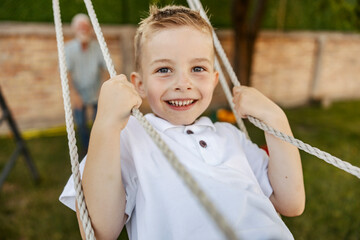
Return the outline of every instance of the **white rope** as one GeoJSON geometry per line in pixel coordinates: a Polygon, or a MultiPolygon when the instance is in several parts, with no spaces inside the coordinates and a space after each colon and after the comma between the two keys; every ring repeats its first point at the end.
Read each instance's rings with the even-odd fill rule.
{"type": "Polygon", "coordinates": [[[250,139],[250,138],[247,131],[243,121],[242,120],[240,116],[239,117],[237,113],[235,110],[235,106],[233,102],[232,101],[233,97],[230,89],[220,65],[217,57],[215,57],[215,67],[219,73],[219,77],[220,83],[222,87],[226,97],[231,109],[235,116],[235,118],[240,129],[242,129],[243,132],[248,139],[250,139]]]}
{"type": "Polygon", "coordinates": [[[97,17],[94,9],[91,0],[84,0],[91,22],[93,26],[94,31],[97,37],[104,59],[106,63],[107,68],[111,78],[116,76],[116,71],[114,67],[113,63],[108,50],[107,45],[103,36],[97,17]]]}
{"type": "Polygon", "coordinates": [[[66,128],[67,132],[68,140],[69,151],[73,175],[74,183],[74,187],[76,191],[76,199],[78,207],[80,214],[80,218],[83,225],[83,228],[86,234],[86,239],[95,239],[93,230],[91,224],[86,205],[82,189],[80,175],[78,157],[75,134],[73,121],[72,110],[70,101],[69,88],[67,76],[67,71],[64,50],[64,40],[63,36],[61,19],[59,1],[57,0],[53,0],[53,8],[58,52],[60,74],[62,89],[64,105],[66,124],[66,128]]]}
{"type": "MultiPolygon", "coordinates": [[[[234,110],[234,105],[232,101],[232,96],[231,91],[224,75],[220,64],[216,56],[215,59],[215,68],[219,73],[219,80],[231,109],[234,114],[237,124],[239,128],[245,135],[249,140],[250,138],[244,123],[242,119],[234,110]]],[[[222,61],[223,62],[228,61],[228,60],[219,40],[214,30],[212,28],[212,33],[214,41],[214,45],[216,50],[222,61]]],[[[199,11],[201,16],[207,21],[210,26],[212,26],[201,4],[200,2],[200,4],[192,0],[187,0],[187,2],[189,6],[192,10],[196,10],[199,11]]],[[[225,65],[227,72],[232,71],[236,79],[237,79],[235,74],[230,64],[230,69],[228,69],[229,65],[225,65]]],[[[235,83],[234,82],[233,78],[229,78],[233,81],[231,82],[235,83]]]]}
{"type": "MultiPolygon", "coordinates": [[[[197,198],[208,213],[213,219],[219,228],[223,233],[227,239],[231,240],[235,240],[239,239],[232,228],[225,219],[220,213],[197,183],[191,175],[186,169],[180,162],[172,151],[168,147],[165,142],[161,139],[160,135],[153,128],[148,121],[140,121],[141,124],[147,132],[151,137],[155,143],[163,153],[168,161],[174,169],[186,184],[188,187],[197,198]]],[[[132,114],[138,119],[143,118],[142,113],[140,111],[133,109],[132,114]]]]}
{"type": "MultiPolygon", "coordinates": [[[[213,37],[214,41],[214,45],[218,55],[219,55],[230,78],[234,86],[240,86],[239,80],[238,79],[230,63],[222,46],[214,30],[212,30],[213,37]]],[[[208,22],[211,27],[211,23],[200,1],[198,0],[187,0],[188,4],[191,8],[191,9],[199,11],[201,16],[208,22]]]]}
{"type": "MultiPolygon", "coordinates": [[[[213,204],[191,175],[186,169],[180,162],[175,155],[169,148],[156,131],[150,124],[139,110],[135,108],[132,109],[132,114],[139,122],[144,128],[162,152],[170,164],[178,174],[183,180],[188,187],[198,199],[208,213],[213,219],[219,228],[224,234],[227,238],[232,240],[238,239],[234,231],[213,204]]],[[[98,39],[100,47],[102,51],[111,77],[115,77],[116,73],[105,41],[97,18],[91,0],[84,0],[91,21],[94,28],[95,33],[98,39]]]]}
{"type": "MultiPolygon", "coordinates": [[[[256,126],[265,131],[291,144],[308,153],[318,157],[326,162],[331,164],[359,178],[360,178],[360,168],[355,166],[319,149],[314,147],[299,140],[293,137],[287,135],[269,126],[257,119],[251,116],[248,116],[249,121],[256,126]]],[[[233,70],[229,61],[215,32],[213,31],[214,40],[214,44],[218,54],[224,65],[231,79],[234,86],[240,86],[240,82],[238,80],[236,75],[233,70]]],[[[210,22],[208,18],[200,1],[198,0],[188,0],[189,5],[193,10],[198,10],[203,18],[210,24],[210,22]]],[[[230,105],[233,110],[232,101],[232,96],[231,91],[228,91],[223,87],[228,100],[230,105]]],[[[237,111],[233,111],[235,115],[237,111]]]]}
{"type": "MultiPolygon", "coordinates": [[[[84,197],[82,192],[77,151],[69,93],[66,64],[65,65],[64,45],[59,4],[58,0],[53,0],[54,17],[59,57],[60,72],[63,94],[66,123],[68,135],[69,149],[73,174],[74,178],[74,183],[80,216],[87,239],[95,239],[89,215],[88,214],[84,197]]],[[[236,235],[230,226],[225,220],[196,182],[165,143],[139,110],[134,108],[132,112],[164,154],[173,168],[183,179],[186,184],[198,199],[228,239],[237,239],[236,235]]],[[[263,123],[249,115],[249,120],[255,125],[276,136],[295,145],[298,144],[299,148],[309,152],[342,169],[351,173],[360,178],[360,169],[338,159],[322,151],[305,144],[299,140],[290,137],[267,126],[263,123]]],[[[115,77],[116,73],[92,4],[90,0],[84,0],[92,23],[105,59],[105,61],[111,77],[115,77]]],[[[239,82],[236,77],[216,35],[213,30],[214,39],[214,43],[218,53],[224,64],[234,85],[239,86],[239,82]]],[[[199,1],[194,0],[194,3],[189,2],[189,6],[193,8],[196,5],[206,20],[209,21],[199,1]]],[[[231,93],[228,88],[223,88],[227,94],[228,100],[231,93]]],[[[217,68],[221,69],[217,59],[216,61],[217,68]]],[[[221,70],[221,79],[225,79],[221,70]]]]}
{"type": "Polygon", "coordinates": [[[330,164],[334,165],[334,166],[343,170],[359,178],[360,178],[360,168],[352,165],[351,164],[336,157],[330,154],[301,141],[293,137],[287,135],[269,126],[254,117],[248,116],[249,121],[259,128],[285,141],[292,144],[300,149],[321,159],[330,164]]]}

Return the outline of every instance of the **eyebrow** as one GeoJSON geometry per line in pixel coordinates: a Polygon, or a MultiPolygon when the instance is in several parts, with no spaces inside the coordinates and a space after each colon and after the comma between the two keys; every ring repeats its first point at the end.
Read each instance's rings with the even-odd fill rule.
{"type": "Polygon", "coordinates": [[[152,66],[158,63],[164,63],[171,64],[174,62],[172,60],[168,59],[157,59],[153,61],[150,63],[150,66],[152,66]]]}
{"type": "MultiPolygon", "coordinates": [[[[150,63],[150,67],[151,66],[161,63],[159,64],[175,64],[173,63],[175,62],[170,59],[157,59],[153,61],[150,63]]],[[[205,62],[211,65],[212,64],[210,60],[207,58],[195,58],[191,60],[191,63],[205,62]]]]}
{"type": "Polygon", "coordinates": [[[206,63],[211,64],[211,61],[207,58],[195,58],[190,61],[192,62],[208,62],[206,63]]]}

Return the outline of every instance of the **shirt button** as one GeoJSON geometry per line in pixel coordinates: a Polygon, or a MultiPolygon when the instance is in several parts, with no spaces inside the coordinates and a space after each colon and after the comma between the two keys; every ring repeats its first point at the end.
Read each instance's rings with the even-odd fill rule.
{"type": "Polygon", "coordinates": [[[200,140],[199,143],[201,147],[206,148],[207,147],[207,143],[203,140],[200,140]]]}
{"type": "Polygon", "coordinates": [[[187,130],[186,133],[189,134],[193,134],[194,132],[190,130],[187,130]]]}

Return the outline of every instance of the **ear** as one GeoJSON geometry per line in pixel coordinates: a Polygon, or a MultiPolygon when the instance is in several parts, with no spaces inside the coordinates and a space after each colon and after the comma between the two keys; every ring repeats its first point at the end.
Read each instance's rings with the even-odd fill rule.
{"type": "Polygon", "coordinates": [[[140,75],[138,72],[132,72],[130,76],[131,80],[132,83],[137,91],[141,97],[141,98],[145,98],[146,96],[145,88],[142,77],[140,75]]]}
{"type": "Polygon", "coordinates": [[[214,71],[214,77],[213,75],[214,79],[214,87],[216,87],[217,83],[218,85],[219,77],[219,73],[216,71],[214,71]]]}

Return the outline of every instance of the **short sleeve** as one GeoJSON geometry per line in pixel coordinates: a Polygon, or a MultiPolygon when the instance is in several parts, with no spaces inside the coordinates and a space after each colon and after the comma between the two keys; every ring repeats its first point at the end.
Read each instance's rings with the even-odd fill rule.
{"type": "Polygon", "coordinates": [[[238,130],[239,134],[241,138],[242,147],[248,160],[250,166],[254,173],[255,177],[256,177],[263,192],[267,197],[270,197],[273,191],[273,190],[268,177],[268,168],[269,158],[265,151],[257,146],[256,144],[252,142],[248,139],[247,138],[244,133],[238,130]]]}
{"type": "MultiPolygon", "coordinates": [[[[76,205],[75,207],[76,199],[76,194],[74,184],[74,179],[72,174],[68,181],[64,188],[64,189],[59,198],[60,202],[61,202],[68,207],[75,211],[76,211],[76,205]]],[[[83,172],[86,160],[86,156],[81,162],[79,166],[79,168],[81,176],[82,177],[83,172]]]]}
{"type": "Polygon", "coordinates": [[[128,139],[132,138],[132,131],[128,129],[131,125],[132,120],[131,117],[127,126],[121,133],[120,147],[121,151],[121,170],[123,183],[126,195],[126,203],[125,212],[128,216],[127,222],[130,219],[136,203],[136,197],[138,186],[138,180],[137,173],[134,162],[131,152],[131,145],[128,139]]]}
{"type": "MultiPolygon", "coordinates": [[[[135,206],[136,201],[137,185],[137,175],[135,170],[135,166],[131,154],[131,150],[129,147],[129,142],[128,137],[131,136],[131,131],[128,131],[128,125],[121,133],[120,147],[121,157],[121,169],[123,184],[125,189],[126,197],[126,203],[125,212],[130,218],[135,206]]],[[[74,186],[73,176],[72,174],[59,198],[59,199],[63,204],[75,211],[76,211],[75,203],[76,201],[76,194],[74,186]]],[[[80,164],[80,172],[82,177],[83,172],[86,161],[86,156],[80,164]]]]}

